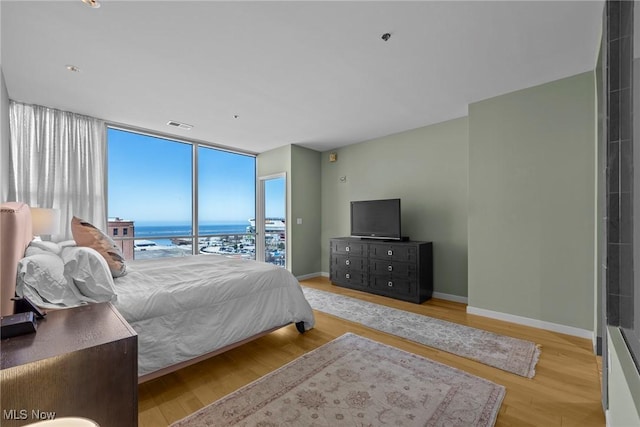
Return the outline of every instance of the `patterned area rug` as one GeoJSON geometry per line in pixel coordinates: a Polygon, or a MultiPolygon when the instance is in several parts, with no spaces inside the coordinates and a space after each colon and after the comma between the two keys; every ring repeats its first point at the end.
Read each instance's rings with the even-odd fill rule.
{"type": "Polygon", "coordinates": [[[472,426],[493,426],[505,393],[505,387],[408,352],[348,333],[298,358],[286,365],[172,425],[173,427],[220,426],[236,425],[268,427],[285,426],[472,426]]]}
{"type": "Polygon", "coordinates": [[[533,342],[505,336],[474,328],[368,302],[303,286],[304,293],[312,308],[351,321],[359,323],[371,328],[405,338],[441,350],[467,358],[513,373],[529,378],[533,378],[540,353],[540,347],[533,342]]]}

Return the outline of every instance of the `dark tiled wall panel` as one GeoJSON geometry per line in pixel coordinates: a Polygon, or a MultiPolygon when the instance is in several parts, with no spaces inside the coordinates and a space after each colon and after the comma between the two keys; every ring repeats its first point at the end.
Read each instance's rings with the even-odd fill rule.
{"type": "Polygon", "coordinates": [[[633,1],[607,1],[606,6],[608,33],[607,38],[607,80],[608,110],[607,125],[608,131],[607,156],[607,315],[609,324],[630,328],[633,324],[633,253],[632,249],[633,181],[632,169],[633,143],[632,79],[633,75],[633,1]]]}

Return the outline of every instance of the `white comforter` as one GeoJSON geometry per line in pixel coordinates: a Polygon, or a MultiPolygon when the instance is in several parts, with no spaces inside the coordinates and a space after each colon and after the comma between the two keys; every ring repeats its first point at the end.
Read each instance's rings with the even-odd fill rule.
{"type": "Polygon", "coordinates": [[[114,304],[138,334],[138,369],[141,376],[174,364],[199,356],[244,339],[263,331],[293,322],[303,321],[307,330],[314,326],[313,312],[294,276],[283,268],[260,262],[229,258],[213,255],[200,255],[187,257],[141,260],[128,262],[128,274],[115,280],[117,300],[114,304]]]}

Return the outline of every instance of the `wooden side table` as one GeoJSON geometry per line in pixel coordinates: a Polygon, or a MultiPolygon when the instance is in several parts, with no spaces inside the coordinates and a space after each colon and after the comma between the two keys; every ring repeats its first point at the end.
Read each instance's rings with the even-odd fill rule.
{"type": "Polygon", "coordinates": [[[110,303],[100,303],[49,312],[45,318],[39,321],[36,333],[0,340],[1,377],[0,383],[1,405],[0,423],[3,427],[22,426],[44,419],[76,416],[92,419],[102,427],[138,426],[137,379],[137,334],[110,303]]]}

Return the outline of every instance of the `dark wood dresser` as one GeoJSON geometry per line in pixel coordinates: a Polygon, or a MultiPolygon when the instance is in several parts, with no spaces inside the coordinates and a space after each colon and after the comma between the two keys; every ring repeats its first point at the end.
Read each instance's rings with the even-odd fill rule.
{"type": "Polygon", "coordinates": [[[415,241],[390,241],[370,240],[346,237],[330,239],[330,279],[332,283],[341,286],[417,303],[421,303],[430,298],[433,292],[433,276],[432,243],[415,241]]]}
{"type": "Polygon", "coordinates": [[[23,426],[46,418],[72,416],[84,417],[93,420],[103,427],[138,426],[137,371],[137,334],[110,303],[100,303],[62,310],[50,311],[45,318],[39,321],[36,333],[0,340],[1,370],[1,403],[2,411],[0,424],[4,427],[23,426]]]}

